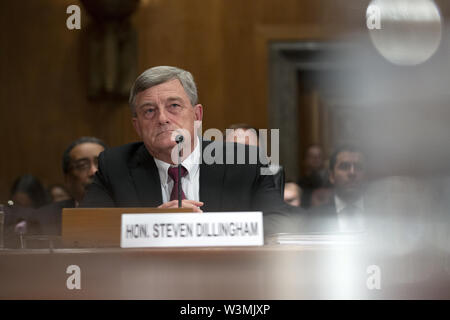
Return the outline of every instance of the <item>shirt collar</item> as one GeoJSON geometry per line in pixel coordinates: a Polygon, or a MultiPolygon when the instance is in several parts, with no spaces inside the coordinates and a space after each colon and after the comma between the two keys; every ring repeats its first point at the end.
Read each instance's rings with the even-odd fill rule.
{"type": "MultiPolygon", "coordinates": [[[[198,136],[196,138],[196,145],[193,151],[183,162],[182,160],[182,165],[187,169],[187,173],[186,178],[189,180],[196,174],[199,169],[199,166],[201,157],[200,146],[200,142],[198,136]]],[[[168,182],[169,180],[168,174],[168,170],[172,165],[156,158],[154,158],[155,163],[158,169],[159,175],[161,179],[161,182],[168,182]]]]}
{"type": "Polygon", "coordinates": [[[189,180],[196,174],[199,169],[200,159],[201,161],[200,142],[198,136],[196,138],[196,145],[192,153],[183,161],[182,160],[182,165],[186,168],[188,173],[186,177],[189,180]]]}
{"type": "Polygon", "coordinates": [[[356,208],[362,212],[363,210],[364,212],[364,204],[363,197],[361,197],[356,201],[352,203],[345,202],[345,201],[336,195],[334,196],[336,208],[336,212],[339,213],[345,208],[351,205],[355,206],[356,208]]]}

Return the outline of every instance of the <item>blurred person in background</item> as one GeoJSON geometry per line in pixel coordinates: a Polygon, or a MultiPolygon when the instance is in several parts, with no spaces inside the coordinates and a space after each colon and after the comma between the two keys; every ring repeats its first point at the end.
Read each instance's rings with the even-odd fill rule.
{"type": "Polygon", "coordinates": [[[94,176],[98,169],[98,157],[101,152],[105,150],[106,144],[101,140],[95,137],[82,137],[71,143],[65,151],[62,160],[62,167],[64,175],[66,188],[67,188],[74,202],[76,208],[83,198],[85,193],[86,188],[93,180],[94,176]]]}
{"type": "Polygon", "coordinates": [[[334,193],[333,190],[331,183],[329,186],[328,186],[313,190],[312,194],[311,195],[311,204],[310,208],[311,208],[323,205],[329,202],[334,193]]]}
{"type": "Polygon", "coordinates": [[[225,132],[225,142],[232,142],[244,144],[254,146],[259,146],[258,135],[258,131],[253,127],[248,124],[244,123],[237,123],[239,124],[234,124],[229,127],[225,132]]]}
{"type": "Polygon", "coordinates": [[[42,230],[39,219],[39,215],[37,209],[49,203],[50,199],[45,189],[39,179],[30,174],[26,174],[17,178],[13,184],[10,193],[10,200],[7,207],[5,207],[5,247],[20,247],[20,243],[19,234],[39,234],[42,230]]]}
{"type": "Polygon", "coordinates": [[[95,137],[81,137],[70,144],[64,152],[62,158],[62,169],[64,174],[65,184],[69,197],[65,199],[57,201],[39,209],[38,214],[41,225],[42,234],[51,235],[58,235],[61,233],[62,211],[63,208],[73,208],[77,207],[84,196],[86,188],[93,180],[94,176],[98,169],[98,156],[106,148],[106,144],[101,140],[95,137]]]}
{"type": "MultiPolygon", "coordinates": [[[[246,123],[237,123],[229,126],[225,131],[225,142],[238,143],[257,147],[262,149],[262,144],[260,144],[258,130],[250,125],[246,123]]],[[[285,177],[284,168],[279,165],[269,164],[269,168],[272,174],[276,187],[280,188],[282,196],[285,197],[285,177]]],[[[261,154],[267,154],[264,150],[261,154]]]]}
{"type": "Polygon", "coordinates": [[[302,191],[298,185],[294,182],[288,182],[285,184],[284,191],[284,201],[288,204],[292,206],[299,207],[301,206],[301,197],[302,191]]]}
{"type": "Polygon", "coordinates": [[[56,202],[70,199],[71,197],[68,192],[66,188],[62,185],[58,184],[53,184],[55,185],[51,185],[48,189],[48,192],[51,198],[52,202],[56,202]]]}
{"type": "Polygon", "coordinates": [[[315,144],[308,147],[304,158],[305,174],[299,179],[298,184],[302,190],[302,199],[301,204],[303,208],[308,208],[312,206],[312,195],[314,190],[329,186],[328,173],[325,167],[325,163],[323,151],[321,146],[315,144]]]}
{"type": "Polygon", "coordinates": [[[334,192],[329,201],[322,205],[311,209],[309,213],[310,221],[308,228],[316,231],[339,232],[360,232],[365,230],[364,217],[365,211],[364,198],[365,176],[366,172],[365,163],[365,158],[361,150],[354,146],[346,145],[340,147],[335,150],[330,159],[329,181],[334,187],[334,192]]]}
{"type": "Polygon", "coordinates": [[[38,208],[48,203],[49,203],[49,197],[45,189],[39,179],[30,174],[26,174],[19,177],[15,180],[11,189],[10,196],[12,203],[10,204],[16,205],[21,207],[38,208]]]}

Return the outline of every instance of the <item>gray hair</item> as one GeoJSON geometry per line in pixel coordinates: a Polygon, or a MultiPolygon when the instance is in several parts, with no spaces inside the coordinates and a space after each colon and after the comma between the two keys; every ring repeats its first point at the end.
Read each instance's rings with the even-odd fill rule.
{"type": "Polygon", "coordinates": [[[170,66],[157,66],[145,70],[136,80],[130,92],[129,102],[131,110],[134,116],[136,115],[136,95],[141,92],[149,88],[174,79],[178,79],[181,83],[193,107],[197,104],[198,99],[197,90],[192,74],[189,72],[179,68],[170,66]]]}

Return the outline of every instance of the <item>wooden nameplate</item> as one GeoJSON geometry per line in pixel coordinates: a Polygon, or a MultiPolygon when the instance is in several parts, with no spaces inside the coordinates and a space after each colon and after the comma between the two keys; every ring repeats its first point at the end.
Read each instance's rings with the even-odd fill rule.
{"type": "Polygon", "coordinates": [[[71,248],[76,247],[80,248],[91,247],[120,247],[121,215],[125,213],[168,213],[193,212],[186,208],[165,209],[151,208],[64,208],[62,214],[62,236],[63,246],[71,248]]]}

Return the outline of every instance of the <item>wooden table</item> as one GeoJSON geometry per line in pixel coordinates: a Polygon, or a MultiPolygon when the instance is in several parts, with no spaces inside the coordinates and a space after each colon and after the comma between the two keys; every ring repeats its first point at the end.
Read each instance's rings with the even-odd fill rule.
{"type": "Polygon", "coordinates": [[[422,252],[406,257],[386,257],[351,246],[317,246],[267,245],[262,247],[186,248],[154,249],[127,249],[113,248],[91,249],[29,249],[0,251],[0,299],[212,299],[381,299],[450,298],[450,275],[447,265],[438,264],[443,260],[436,252],[422,252]],[[369,275],[366,268],[371,265],[378,265],[381,271],[381,289],[369,290],[366,283],[369,275]],[[66,285],[67,279],[72,275],[65,272],[70,265],[79,266],[81,273],[81,289],[69,290],[66,285]]]}

